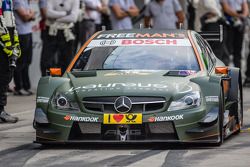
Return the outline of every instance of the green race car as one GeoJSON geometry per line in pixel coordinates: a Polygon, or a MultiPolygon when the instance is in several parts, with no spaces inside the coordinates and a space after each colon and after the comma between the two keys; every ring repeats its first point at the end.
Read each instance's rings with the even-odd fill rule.
{"type": "Polygon", "coordinates": [[[194,31],[184,30],[167,30],[139,29],[137,30],[109,31],[98,32],[81,48],[64,74],[60,76],[60,69],[51,69],[51,75],[40,79],[37,91],[36,106],[34,121],[34,126],[36,130],[36,143],[99,142],[123,143],[154,142],[192,142],[221,144],[225,138],[240,131],[243,121],[243,114],[241,72],[238,68],[226,67],[214,54],[204,36],[194,31]]]}

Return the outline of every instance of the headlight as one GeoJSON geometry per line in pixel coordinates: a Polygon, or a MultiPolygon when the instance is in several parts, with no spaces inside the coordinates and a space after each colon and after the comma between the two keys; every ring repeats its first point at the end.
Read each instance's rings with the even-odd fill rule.
{"type": "Polygon", "coordinates": [[[63,110],[79,110],[78,104],[75,102],[70,102],[67,98],[67,97],[61,94],[57,94],[53,97],[52,102],[52,106],[56,108],[56,109],[63,110]]]}
{"type": "Polygon", "coordinates": [[[186,95],[180,99],[176,101],[171,102],[170,107],[169,105],[168,111],[173,111],[187,109],[197,107],[201,105],[201,96],[199,91],[194,91],[196,92],[192,92],[186,95]]]}

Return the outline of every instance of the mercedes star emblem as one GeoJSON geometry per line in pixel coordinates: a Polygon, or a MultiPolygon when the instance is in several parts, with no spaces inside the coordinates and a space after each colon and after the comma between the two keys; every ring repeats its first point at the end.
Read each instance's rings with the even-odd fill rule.
{"type": "Polygon", "coordinates": [[[132,107],[132,102],[129,98],[125,96],[120,96],[122,97],[119,97],[115,100],[114,105],[115,110],[120,113],[126,113],[130,111],[132,107]]]}

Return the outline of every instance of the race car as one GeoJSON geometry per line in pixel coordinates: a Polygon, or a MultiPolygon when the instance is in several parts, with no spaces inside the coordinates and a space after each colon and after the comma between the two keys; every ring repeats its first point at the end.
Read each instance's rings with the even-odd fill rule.
{"type": "MultiPolygon", "coordinates": [[[[160,142],[203,143],[222,144],[224,140],[232,134],[240,132],[243,122],[242,86],[240,69],[226,66],[215,56],[206,39],[210,39],[208,35],[188,30],[173,30],[135,29],[133,30],[120,30],[102,31],[93,35],[81,48],[68,67],[65,73],[61,75],[61,69],[55,68],[50,70],[50,76],[42,77],[39,82],[37,90],[36,105],[34,121],[34,127],[36,131],[36,138],[35,142],[44,144],[51,143],[94,142],[121,143],[160,142]]],[[[217,40],[213,36],[210,40],[217,40]]]]}

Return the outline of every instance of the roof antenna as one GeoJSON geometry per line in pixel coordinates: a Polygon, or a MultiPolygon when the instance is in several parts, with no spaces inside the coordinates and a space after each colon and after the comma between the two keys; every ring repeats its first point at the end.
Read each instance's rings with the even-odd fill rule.
{"type": "Polygon", "coordinates": [[[179,23],[179,29],[182,30],[184,26],[183,27],[183,23],[179,23]]]}
{"type": "Polygon", "coordinates": [[[142,29],[143,29],[143,25],[144,24],[140,23],[139,28],[142,29]]]}
{"type": "Polygon", "coordinates": [[[223,25],[219,25],[220,29],[220,42],[222,43],[223,42],[223,38],[224,34],[223,25]]]}
{"type": "Polygon", "coordinates": [[[102,26],[102,31],[106,31],[106,26],[102,26]]]}

